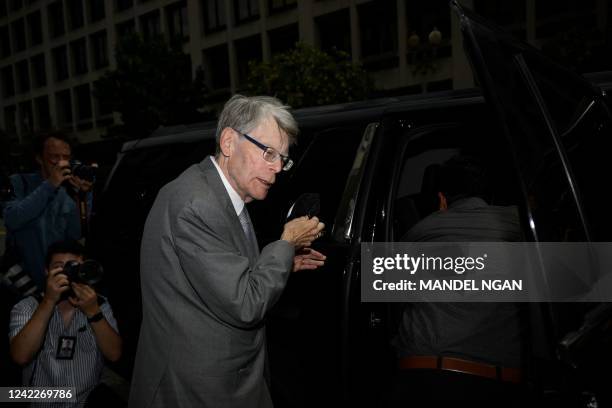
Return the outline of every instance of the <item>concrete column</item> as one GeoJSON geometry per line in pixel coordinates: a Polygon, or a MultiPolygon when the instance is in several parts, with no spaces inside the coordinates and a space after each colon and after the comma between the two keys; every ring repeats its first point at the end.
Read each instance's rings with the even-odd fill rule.
{"type": "Polygon", "coordinates": [[[235,15],[232,0],[227,0],[225,4],[227,29],[228,62],[230,74],[230,92],[234,95],[239,85],[239,79],[238,62],[234,40],[234,17],[235,15]]]}
{"type": "Polygon", "coordinates": [[[43,33],[43,39],[42,46],[44,50],[46,84],[49,106],[49,113],[51,121],[51,128],[56,129],[58,128],[57,113],[57,107],[55,97],[55,92],[56,88],[55,83],[55,79],[53,74],[55,69],[51,49],[49,45],[50,40],[49,29],[48,8],[44,6],[40,8],[41,14],[41,29],[43,33]]]}
{"type": "Polygon", "coordinates": [[[112,70],[116,68],[115,50],[117,46],[117,37],[115,27],[112,17],[113,13],[113,1],[105,1],[105,23],[108,35],[109,56],[109,69],[112,70]]]}
{"type": "Polygon", "coordinates": [[[268,5],[267,0],[260,0],[258,1],[260,13],[260,19],[262,50],[262,60],[267,62],[271,59],[271,55],[270,42],[268,32],[268,25],[267,18],[269,14],[268,5]]]}
{"type": "Polygon", "coordinates": [[[313,15],[313,0],[298,0],[298,16],[299,38],[300,41],[310,45],[315,45],[315,31],[313,15]]]}
{"type": "Polygon", "coordinates": [[[399,69],[399,87],[407,86],[409,74],[407,60],[407,38],[408,34],[407,29],[407,22],[405,1],[401,0],[397,0],[396,4],[397,10],[398,43],[399,69]]]}
{"type": "Polygon", "coordinates": [[[188,1],[187,4],[188,24],[189,30],[189,42],[188,47],[191,58],[192,66],[192,75],[194,78],[197,67],[201,66],[203,62],[202,50],[202,46],[201,44],[202,40],[203,26],[201,6],[201,2],[197,1],[188,1]]]}
{"type": "Polygon", "coordinates": [[[356,4],[354,0],[352,0],[349,9],[350,20],[351,40],[351,47],[352,61],[356,63],[361,60],[361,42],[359,22],[359,17],[356,4]]]}

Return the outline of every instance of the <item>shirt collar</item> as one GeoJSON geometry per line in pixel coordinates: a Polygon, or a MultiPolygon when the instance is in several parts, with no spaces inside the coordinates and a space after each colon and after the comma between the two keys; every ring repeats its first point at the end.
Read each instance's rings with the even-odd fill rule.
{"type": "Polygon", "coordinates": [[[220,176],[224,186],[230,197],[232,203],[237,215],[240,215],[244,208],[245,203],[229,182],[213,156],[211,156],[212,163],[213,163],[220,176]]]}

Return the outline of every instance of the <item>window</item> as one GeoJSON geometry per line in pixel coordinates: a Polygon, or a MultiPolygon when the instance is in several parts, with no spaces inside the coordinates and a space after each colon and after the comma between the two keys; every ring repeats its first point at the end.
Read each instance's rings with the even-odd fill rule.
{"type": "Polygon", "coordinates": [[[41,44],[43,40],[41,13],[42,12],[37,11],[32,13],[27,16],[27,22],[28,30],[30,37],[30,45],[35,46],[41,44]]]}
{"type": "Polygon", "coordinates": [[[120,39],[127,35],[135,32],[135,21],[132,19],[116,25],[116,34],[119,40],[120,39]]]}
{"type": "Polygon", "coordinates": [[[7,5],[7,1],[6,0],[2,0],[1,2],[0,0],[0,18],[5,17],[8,15],[7,5]]]}
{"type": "Polygon", "coordinates": [[[202,12],[203,14],[204,30],[207,33],[222,30],[226,28],[226,18],[224,2],[223,0],[203,0],[201,6],[202,12]]]}
{"type": "Polygon", "coordinates": [[[397,20],[396,3],[377,0],[360,5],[358,9],[361,37],[361,53],[371,69],[379,69],[390,68],[398,65],[399,61],[397,57],[397,20]],[[369,56],[370,61],[367,60],[369,56]]]}
{"type": "Polygon", "coordinates": [[[63,6],[61,1],[57,1],[48,6],[48,19],[50,34],[51,38],[55,38],[64,34],[65,32],[63,6]]]}
{"type": "Polygon", "coordinates": [[[106,29],[90,35],[90,43],[92,48],[93,60],[93,65],[94,69],[100,69],[108,66],[109,63],[108,58],[108,53],[107,40],[106,29]]]}
{"type": "Polygon", "coordinates": [[[132,7],[133,5],[133,0],[116,0],[115,3],[115,10],[118,12],[126,10],[132,7]]]}
{"type": "Polygon", "coordinates": [[[25,102],[19,103],[18,107],[20,123],[18,125],[20,129],[22,134],[32,134],[34,125],[33,121],[33,117],[32,104],[30,100],[25,102]]]}
{"type": "Polygon", "coordinates": [[[15,64],[17,78],[18,90],[19,93],[25,93],[30,91],[30,83],[28,61],[24,60],[19,62],[15,64]]]}
{"type": "Polygon", "coordinates": [[[104,0],[89,0],[89,6],[90,16],[89,21],[93,23],[105,18],[105,4],[104,0]]]}
{"type": "Polygon", "coordinates": [[[10,135],[15,135],[17,132],[17,113],[16,106],[12,105],[14,106],[9,106],[4,108],[5,129],[6,133],[10,135]]]}
{"type": "Polygon", "coordinates": [[[262,44],[260,35],[255,35],[235,42],[235,47],[237,58],[239,77],[239,84],[244,84],[246,83],[249,71],[249,62],[254,61],[262,61],[262,44]]]}
{"type": "Polygon", "coordinates": [[[46,86],[47,82],[46,75],[45,62],[45,58],[44,54],[39,54],[39,55],[32,57],[30,61],[32,70],[33,82],[33,87],[38,88],[46,86]]]}
{"type": "Polygon", "coordinates": [[[204,50],[203,55],[203,64],[205,71],[209,74],[207,77],[207,84],[210,89],[215,90],[222,89],[230,87],[230,79],[228,67],[229,63],[229,54],[227,45],[223,44],[221,45],[204,50]]]}
{"type": "Polygon", "coordinates": [[[84,17],[83,0],[68,0],[67,5],[69,17],[70,29],[73,30],[80,28],[84,25],[84,17]]]}
{"type": "Polygon", "coordinates": [[[290,9],[296,8],[297,4],[297,0],[268,0],[268,6],[270,13],[271,14],[284,11],[290,9]]]}
{"type": "Polygon", "coordinates": [[[112,108],[107,104],[101,103],[100,100],[95,97],[95,90],[98,86],[98,82],[94,82],[94,92],[96,115],[95,113],[97,125],[99,127],[110,125],[113,123],[112,112],[112,108]]]}
{"type": "Polygon", "coordinates": [[[2,93],[3,97],[7,98],[11,97],[15,95],[15,83],[14,78],[13,69],[12,65],[4,67],[1,71],[2,85],[2,93]]]}
{"type": "Polygon", "coordinates": [[[34,100],[35,115],[36,115],[38,127],[39,130],[47,130],[51,129],[51,121],[48,96],[45,95],[34,100]]]}
{"type": "Polygon", "coordinates": [[[320,48],[325,51],[329,51],[334,48],[351,54],[350,22],[349,9],[339,10],[339,11],[317,17],[315,20],[315,24],[318,32],[320,48]]]}
{"type": "Polygon", "coordinates": [[[187,7],[186,2],[182,1],[166,8],[166,14],[169,34],[171,40],[186,41],[189,37],[187,7]]]}
{"type": "Polygon", "coordinates": [[[268,33],[270,44],[270,50],[272,55],[284,52],[289,50],[293,48],[299,39],[299,33],[298,24],[289,25],[272,30],[271,29],[268,33]]]}
{"type": "Polygon", "coordinates": [[[234,4],[235,18],[237,24],[243,23],[255,20],[259,18],[258,0],[234,0],[234,4]]]}
{"type": "Polygon", "coordinates": [[[0,27],[0,58],[5,58],[11,55],[11,46],[9,30],[9,25],[0,27]]]}
{"type": "Polygon", "coordinates": [[[87,73],[88,71],[87,55],[86,42],[85,37],[70,43],[74,74],[79,75],[87,73]]]}
{"type": "Polygon", "coordinates": [[[65,128],[70,127],[73,120],[71,97],[70,89],[66,89],[55,94],[56,102],[57,119],[57,123],[59,128],[65,128]]]}
{"type": "Polygon", "coordinates": [[[9,6],[9,10],[13,12],[20,10],[23,6],[23,0],[8,0],[9,6]]]}
{"type": "Polygon", "coordinates": [[[92,108],[90,88],[89,84],[85,84],[74,88],[75,101],[76,105],[77,123],[77,128],[80,130],[84,130],[89,129],[93,127],[92,118],[92,108]]]}
{"type": "Polygon", "coordinates": [[[55,80],[60,81],[67,79],[69,75],[67,56],[67,50],[66,46],[61,46],[53,49],[52,51],[53,63],[55,71],[55,80]]]}
{"type": "Polygon", "coordinates": [[[11,25],[12,29],[14,50],[17,52],[25,50],[26,46],[26,36],[24,20],[23,18],[13,22],[11,25]]]}
{"type": "Polygon", "coordinates": [[[155,10],[140,17],[140,24],[143,37],[145,41],[150,40],[157,36],[161,33],[160,26],[160,15],[159,10],[155,10]]]}

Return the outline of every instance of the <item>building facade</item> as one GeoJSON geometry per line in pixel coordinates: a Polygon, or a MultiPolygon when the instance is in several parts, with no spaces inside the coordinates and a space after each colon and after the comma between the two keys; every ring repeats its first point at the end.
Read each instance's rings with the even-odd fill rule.
{"type": "MultiPolygon", "coordinates": [[[[91,0],[0,0],[0,128],[15,138],[46,130],[61,130],[76,134],[81,142],[97,140],[109,124],[117,123],[121,118],[98,103],[92,93],[95,82],[108,70],[115,67],[113,51],[119,38],[126,33],[137,31],[146,39],[158,34],[182,41],[184,50],[190,56],[194,73],[198,66],[203,66],[208,86],[220,100],[243,88],[248,75],[248,60],[269,60],[274,54],[287,50],[299,40],[326,50],[334,47],[350,54],[353,61],[362,63],[374,80],[378,96],[470,87],[474,85],[470,68],[463,52],[458,22],[451,14],[447,0],[91,0]]],[[[589,24],[605,31],[610,14],[607,0],[462,0],[464,4],[507,28],[536,46],[559,31],[575,24],[589,24]]]]}

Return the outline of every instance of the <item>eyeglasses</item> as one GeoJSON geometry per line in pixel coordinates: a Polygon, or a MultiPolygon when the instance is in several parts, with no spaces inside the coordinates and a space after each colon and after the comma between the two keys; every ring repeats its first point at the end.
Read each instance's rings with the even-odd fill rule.
{"type": "Polygon", "coordinates": [[[236,132],[258,147],[263,151],[263,157],[266,162],[270,163],[274,163],[280,158],[283,165],[282,170],[287,171],[291,169],[294,163],[292,159],[287,156],[281,154],[273,148],[265,145],[261,143],[252,137],[245,133],[240,132],[236,129],[232,129],[236,132]]]}

